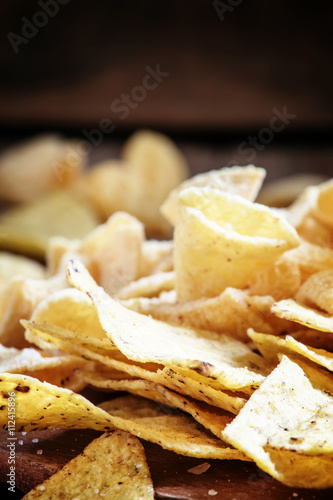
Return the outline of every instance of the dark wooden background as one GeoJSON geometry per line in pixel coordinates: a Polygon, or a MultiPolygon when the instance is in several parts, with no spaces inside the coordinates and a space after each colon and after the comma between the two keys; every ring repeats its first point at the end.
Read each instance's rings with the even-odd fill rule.
{"type": "Polygon", "coordinates": [[[37,0],[2,0],[0,7],[0,124],[5,127],[32,126],[92,126],[104,117],[110,117],[122,130],[144,125],[172,130],[227,131],[266,126],[272,116],[272,109],[286,106],[290,112],[298,116],[290,123],[290,130],[309,128],[319,130],[333,127],[332,66],[332,26],[333,4],[329,1],[227,0],[223,3],[231,8],[219,16],[212,1],[192,0],[155,2],[151,0],[111,2],[107,0],[95,2],[84,0],[68,0],[54,17],[48,17],[46,25],[25,43],[21,43],[16,54],[8,37],[9,33],[21,36],[25,17],[30,23],[41,9],[37,0]],[[147,64],[154,68],[157,64],[170,75],[122,121],[109,107],[113,101],[142,83],[147,64]]]}

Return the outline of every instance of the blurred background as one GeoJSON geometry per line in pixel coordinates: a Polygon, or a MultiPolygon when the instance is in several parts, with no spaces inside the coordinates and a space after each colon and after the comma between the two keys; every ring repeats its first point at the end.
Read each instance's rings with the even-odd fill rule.
{"type": "Polygon", "coordinates": [[[211,1],[196,0],[179,2],[144,0],[138,3],[125,0],[121,2],[76,0],[2,0],[0,8],[1,37],[0,68],[0,118],[1,146],[40,131],[59,131],[70,136],[96,138],[91,158],[93,162],[108,155],[117,156],[122,143],[132,131],[145,127],[164,132],[174,139],[188,158],[193,173],[236,163],[243,165],[251,162],[268,169],[268,180],[290,173],[309,171],[332,175],[333,85],[331,24],[333,12],[332,2],[241,0],[211,1]],[[105,128],[100,142],[92,131],[101,128],[105,128]]]}

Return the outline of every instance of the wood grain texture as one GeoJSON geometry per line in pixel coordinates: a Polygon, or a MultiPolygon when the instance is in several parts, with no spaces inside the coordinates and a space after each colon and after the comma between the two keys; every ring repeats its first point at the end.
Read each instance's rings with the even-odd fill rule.
{"type": "MultiPolygon", "coordinates": [[[[193,458],[180,456],[165,450],[151,443],[143,442],[152,478],[157,499],[192,500],[204,500],[212,498],[228,500],[278,499],[296,498],[296,492],[299,499],[310,500],[320,500],[332,498],[333,490],[318,491],[289,488],[277,482],[261,471],[254,464],[235,461],[208,460],[210,467],[204,474],[196,475],[189,473],[188,469],[207,461],[193,458]],[[214,496],[209,495],[209,490],[214,490],[219,493],[214,496]]],[[[78,455],[91,440],[99,436],[99,432],[88,430],[62,430],[58,429],[38,432],[30,432],[25,435],[16,432],[17,441],[16,450],[16,484],[18,489],[25,493],[42,482],[57,471],[71,459],[78,455]],[[37,454],[38,450],[44,451],[41,455],[37,454]]],[[[8,471],[7,431],[0,431],[0,480],[5,482],[8,471]]]]}

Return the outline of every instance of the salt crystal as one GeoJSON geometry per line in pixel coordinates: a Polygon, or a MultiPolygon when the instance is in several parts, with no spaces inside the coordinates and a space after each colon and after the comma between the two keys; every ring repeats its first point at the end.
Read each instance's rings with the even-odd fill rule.
{"type": "Polygon", "coordinates": [[[44,491],[45,490],[45,486],[43,485],[42,484],[39,488],[40,491],[44,491]]]}
{"type": "Polygon", "coordinates": [[[21,445],[23,445],[23,440],[18,440],[18,444],[21,445]]]}
{"type": "Polygon", "coordinates": [[[43,451],[44,450],[41,449],[37,450],[37,455],[42,455],[43,451]]]}
{"type": "Polygon", "coordinates": [[[99,493],[99,489],[97,488],[95,488],[94,491],[95,494],[98,494],[99,493]]]}
{"type": "Polygon", "coordinates": [[[38,438],[33,438],[32,441],[32,443],[38,443],[38,438]]]}
{"type": "Polygon", "coordinates": [[[212,489],[211,488],[208,492],[209,497],[210,496],[214,496],[218,494],[218,492],[216,490],[212,489]]]}
{"type": "Polygon", "coordinates": [[[28,433],[26,431],[22,431],[22,435],[24,436],[28,433]]]}

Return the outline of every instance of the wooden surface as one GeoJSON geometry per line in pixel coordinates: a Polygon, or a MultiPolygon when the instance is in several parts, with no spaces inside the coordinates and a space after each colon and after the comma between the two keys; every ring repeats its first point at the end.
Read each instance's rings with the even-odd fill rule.
{"type": "MultiPolygon", "coordinates": [[[[333,489],[320,491],[289,488],[279,483],[258,469],[254,464],[235,461],[207,460],[211,467],[204,474],[196,475],[189,473],[188,469],[205,462],[206,460],[180,456],[162,449],[156,445],[141,441],[144,445],[157,499],[192,500],[203,500],[212,498],[228,500],[277,499],[320,500],[332,498],[333,489]],[[209,496],[208,491],[213,489],[219,493],[215,496],[209,496]]],[[[20,432],[15,434],[18,440],[22,440],[23,444],[16,444],[16,484],[18,489],[25,493],[42,482],[82,451],[89,442],[100,434],[96,431],[86,430],[73,430],[65,431],[57,429],[48,431],[30,432],[23,436],[20,432]],[[37,450],[43,450],[42,456],[37,454],[37,450]],[[31,442],[37,438],[39,442],[31,442]]],[[[0,431],[0,480],[5,482],[8,471],[7,431],[0,431]]],[[[5,498],[4,492],[0,497],[5,498]]]]}
{"type": "Polygon", "coordinates": [[[118,126],[124,128],[146,126],[201,130],[209,128],[223,130],[268,126],[274,108],[281,109],[286,105],[289,112],[298,115],[289,126],[333,126],[333,105],[332,94],[333,74],[331,61],[332,47],[331,24],[333,5],[327,2],[319,8],[314,8],[314,2],[306,1],[294,3],[287,0],[261,0],[229,2],[236,5],[220,19],[212,1],[194,0],[154,2],[150,0],[141,2],[100,0],[95,6],[89,0],[73,0],[60,7],[58,14],[27,43],[19,46],[19,53],[15,53],[7,37],[9,32],[20,35],[23,25],[22,16],[30,20],[39,8],[35,0],[2,0],[0,7],[0,33],[2,42],[0,48],[0,123],[4,126],[38,124],[59,127],[69,125],[88,127],[96,126],[102,118],[109,118],[118,126]],[[146,98],[134,104],[125,119],[121,113],[110,109],[112,102],[141,85],[148,66],[157,67],[169,74],[157,88],[148,92],[146,98]]]}

